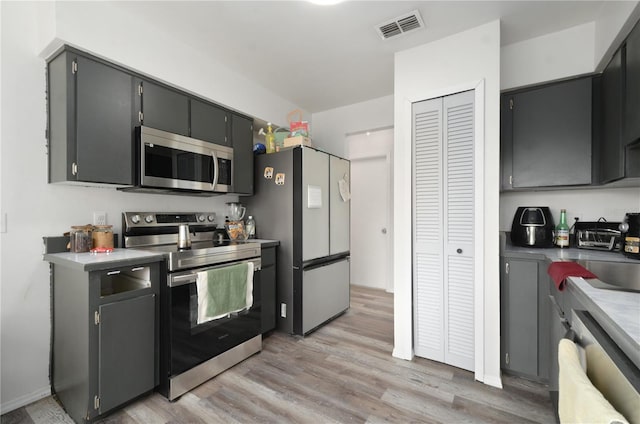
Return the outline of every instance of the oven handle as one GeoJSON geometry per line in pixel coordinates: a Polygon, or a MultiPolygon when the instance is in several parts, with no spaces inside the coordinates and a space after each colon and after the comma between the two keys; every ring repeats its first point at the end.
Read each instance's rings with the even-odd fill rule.
{"type": "MultiPolygon", "coordinates": [[[[170,275],[168,283],[168,287],[176,287],[196,282],[198,273],[193,271],[192,273],[174,276],[170,275]]],[[[230,264],[225,264],[217,266],[209,267],[202,269],[202,271],[213,269],[226,267],[231,265],[235,265],[247,263],[252,262],[254,265],[254,272],[261,270],[261,262],[260,258],[255,260],[249,260],[237,262],[234,262],[230,264]]]]}

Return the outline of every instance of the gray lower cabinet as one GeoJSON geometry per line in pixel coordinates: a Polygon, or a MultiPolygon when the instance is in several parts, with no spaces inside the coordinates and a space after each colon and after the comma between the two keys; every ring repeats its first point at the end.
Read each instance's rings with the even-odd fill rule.
{"type": "Polygon", "coordinates": [[[233,176],[233,193],[244,195],[252,195],[254,190],[253,140],[253,120],[242,115],[232,114],[231,121],[231,141],[234,151],[233,176]]]}
{"type": "Polygon", "coordinates": [[[501,367],[504,371],[534,379],[544,381],[548,378],[549,336],[548,297],[549,293],[548,278],[546,272],[547,265],[545,261],[541,261],[502,257],[501,262],[501,367]]]}
{"type": "Polygon", "coordinates": [[[563,186],[588,185],[592,184],[592,77],[585,77],[502,94],[501,123],[502,171],[502,190],[563,186]]]}
{"type": "Polygon", "coordinates": [[[190,102],[191,111],[190,115],[191,131],[191,137],[213,143],[230,147],[232,146],[232,139],[228,136],[229,114],[226,110],[212,104],[192,98],[190,102]]]}
{"type": "Polygon", "coordinates": [[[57,264],[53,265],[52,286],[53,320],[51,377],[53,390],[69,415],[77,422],[90,422],[131,400],[154,389],[158,382],[158,339],[159,331],[157,322],[158,302],[159,262],[126,265],[98,271],[85,271],[57,264]]]}
{"type": "Polygon", "coordinates": [[[76,50],[66,49],[49,60],[47,71],[49,183],[66,182],[100,183],[120,185],[131,185],[133,180],[133,123],[137,116],[134,101],[134,83],[131,75],[116,67],[83,55],[76,50]]]}
{"type": "Polygon", "coordinates": [[[189,98],[187,95],[172,89],[160,85],[147,80],[138,80],[138,86],[142,87],[139,91],[141,94],[142,125],[185,136],[189,136],[189,98]]]}
{"type": "Polygon", "coordinates": [[[261,305],[261,324],[263,334],[276,328],[276,251],[276,247],[261,248],[261,269],[260,273],[261,305]]]}

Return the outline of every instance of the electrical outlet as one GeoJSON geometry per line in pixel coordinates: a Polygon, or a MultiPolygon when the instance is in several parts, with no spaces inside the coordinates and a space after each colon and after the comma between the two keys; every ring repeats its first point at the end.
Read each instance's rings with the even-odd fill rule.
{"type": "Polygon", "coordinates": [[[286,303],[281,303],[281,316],[282,318],[286,318],[286,303]]]}
{"type": "Polygon", "coordinates": [[[102,211],[94,211],[93,214],[93,225],[107,225],[106,220],[106,212],[102,211]]]}

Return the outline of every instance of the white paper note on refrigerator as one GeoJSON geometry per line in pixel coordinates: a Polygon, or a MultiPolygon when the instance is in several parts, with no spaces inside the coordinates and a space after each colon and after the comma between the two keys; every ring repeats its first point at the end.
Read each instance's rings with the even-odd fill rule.
{"type": "Polygon", "coordinates": [[[312,208],[322,208],[322,189],[320,186],[308,185],[307,202],[307,208],[311,209],[312,208]]]}

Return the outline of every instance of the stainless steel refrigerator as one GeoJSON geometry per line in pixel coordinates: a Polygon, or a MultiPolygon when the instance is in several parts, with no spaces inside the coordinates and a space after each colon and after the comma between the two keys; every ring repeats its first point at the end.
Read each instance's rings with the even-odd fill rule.
{"type": "Polygon", "coordinates": [[[277,302],[278,330],[299,335],[307,334],[348,309],[350,300],[350,266],[349,259],[350,201],[349,197],[350,161],[310,148],[301,146],[275,153],[256,156],[254,196],[243,198],[248,213],[254,216],[256,223],[256,235],[262,239],[274,239],[280,241],[277,260],[277,302]]]}

